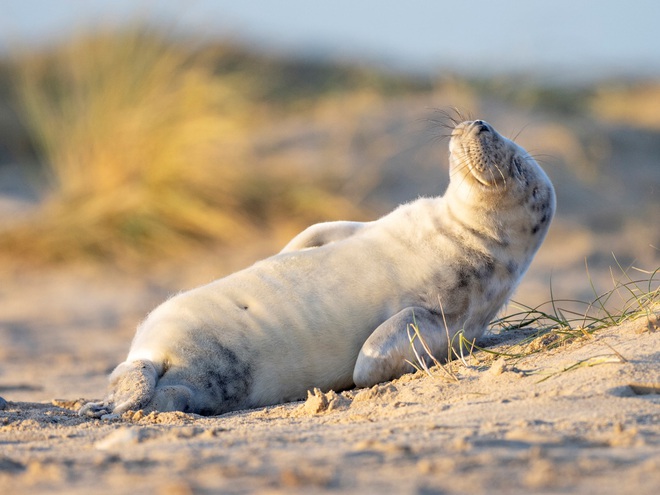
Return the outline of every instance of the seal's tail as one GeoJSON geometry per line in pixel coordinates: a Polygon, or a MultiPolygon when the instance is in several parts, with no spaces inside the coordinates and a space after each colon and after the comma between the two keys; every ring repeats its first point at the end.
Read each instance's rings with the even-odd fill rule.
{"type": "Polygon", "coordinates": [[[99,418],[108,414],[121,414],[129,410],[136,410],[143,409],[153,398],[158,377],[157,369],[153,362],[148,360],[138,360],[122,363],[114,370],[110,377],[110,392],[103,402],[91,402],[84,405],[78,413],[82,416],[99,418]]]}

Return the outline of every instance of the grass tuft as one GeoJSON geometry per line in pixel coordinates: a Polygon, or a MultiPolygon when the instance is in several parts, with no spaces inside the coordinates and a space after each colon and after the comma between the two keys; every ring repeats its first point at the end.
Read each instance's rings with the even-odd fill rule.
{"type": "Polygon", "coordinates": [[[343,183],[335,177],[303,177],[294,166],[267,166],[255,150],[254,135],[266,126],[277,126],[280,108],[264,100],[269,77],[254,72],[254,67],[242,68],[238,53],[220,46],[201,48],[143,25],[83,35],[43,52],[25,52],[14,63],[16,101],[21,119],[45,172],[45,200],[30,220],[0,231],[0,252],[46,262],[80,258],[117,259],[139,259],[148,254],[175,254],[191,245],[210,242],[239,245],[255,233],[295,219],[300,225],[339,215],[355,214],[355,209],[339,192],[343,183]]]}
{"type": "MultiPolygon", "coordinates": [[[[550,286],[551,299],[545,303],[535,307],[514,302],[510,303],[517,311],[497,319],[491,323],[490,331],[499,334],[526,329],[534,330],[530,335],[503,350],[497,350],[481,347],[466,339],[462,330],[454,335],[448,348],[448,361],[441,364],[431,353],[427,346],[423,346],[426,355],[420,355],[413,344],[417,338],[423,343],[423,337],[415,325],[411,326],[414,333],[409,332],[409,340],[417,358],[417,364],[411,363],[418,371],[424,370],[429,376],[438,376],[426,366],[426,362],[431,362],[454,381],[458,381],[458,366],[469,366],[463,351],[468,351],[470,363],[476,361],[481,369],[489,366],[494,360],[502,358],[513,363],[529,355],[563,347],[576,341],[593,338],[593,334],[599,330],[641,318],[647,318],[650,328],[655,328],[657,321],[657,312],[660,307],[660,268],[653,271],[647,271],[636,268],[626,270],[616,263],[622,273],[620,281],[615,279],[612,290],[599,294],[591,283],[595,296],[593,300],[586,302],[576,300],[555,298],[550,286]],[[647,278],[633,279],[630,275],[630,270],[644,274],[647,278]],[[473,351],[480,351],[478,356],[473,351]]],[[[611,349],[612,354],[595,356],[585,359],[544,377],[544,381],[558,374],[582,367],[610,363],[624,363],[628,360],[608,343],[602,342],[611,349]]]]}

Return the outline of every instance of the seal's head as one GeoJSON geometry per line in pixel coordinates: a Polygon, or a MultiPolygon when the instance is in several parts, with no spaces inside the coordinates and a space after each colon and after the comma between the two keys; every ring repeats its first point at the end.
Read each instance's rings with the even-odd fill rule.
{"type": "Polygon", "coordinates": [[[482,120],[461,122],[453,129],[449,146],[450,152],[450,174],[453,185],[475,199],[479,197],[487,196],[490,203],[509,202],[519,202],[531,196],[536,197],[541,193],[548,208],[554,209],[554,193],[549,179],[541,168],[525,149],[501,135],[489,124],[482,120]]]}
{"type": "Polygon", "coordinates": [[[501,135],[487,122],[480,120],[461,122],[453,129],[449,146],[450,152],[450,182],[449,189],[452,200],[465,206],[464,211],[469,213],[473,221],[484,224],[498,224],[527,235],[533,241],[531,245],[538,247],[546,232],[555,210],[555,193],[551,182],[543,170],[525,149],[501,135]]]}

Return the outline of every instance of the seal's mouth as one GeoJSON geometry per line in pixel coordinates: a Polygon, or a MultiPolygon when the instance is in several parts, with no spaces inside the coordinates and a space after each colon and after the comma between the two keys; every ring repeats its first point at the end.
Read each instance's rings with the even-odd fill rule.
{"type": "Polygon", "coordinates": [[[468,167],[470,172],[475,179],[484,186],[487,187],[493,187],[497,185],[497,181],[492,181],[486,180],[481,172],[477,171],[469,164],[468,163],[468,167]]]}
{"type": "Polygon", "coordinates": [[[463,122],[456,126],[452,132],[450,143],[450,152],[452,156],[453,167],[459,170],[465,170],[470,173],[464,175],[473,177],[481,185],[488,188],[498,187],[506,182],[505,175],[497,162],[501,154],[502,139],[490,124],[481,120],[463,122]]]}

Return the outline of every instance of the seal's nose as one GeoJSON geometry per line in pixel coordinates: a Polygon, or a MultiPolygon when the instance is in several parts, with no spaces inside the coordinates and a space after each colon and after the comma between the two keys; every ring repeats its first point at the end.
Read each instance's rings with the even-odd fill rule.
{"type": "Polygon", "coordinates": [[[478,133],[486,132],[490,132],[491,130],[489,124],[484,121],[480,120],[475,120],[474,122],[474,126],[478,129],[478,133]]]}

